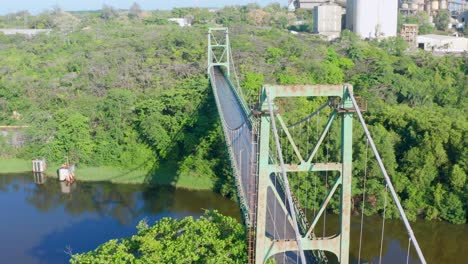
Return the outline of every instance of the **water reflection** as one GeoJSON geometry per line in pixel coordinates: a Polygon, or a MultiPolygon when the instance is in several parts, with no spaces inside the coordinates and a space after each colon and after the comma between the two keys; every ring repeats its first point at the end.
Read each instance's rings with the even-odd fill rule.
{"type": "MultiPolygon", "coordinates": [[[[94,183],[76,182],[66,193],[62,192],[62,184],[54,178],[36,178],[36,175],[29,173],[14,175],[0,175],[0,209],[2,213],[0,219],[0,263],[11,263],[12,258],[17,263],[65,263],[69,258],[64,252],[69,245],[74,253],[90,250],[109,239],[129,236],[135,232],[135,227],[138,221],[145,218],[151,223],[165,216],[180,218],[190,215],[197,216],[201,215],[204,209],[216,209],[224,214],[236,217],[240,222],[240,214],[236,203],[210,192],[179,190],[169,187],[149,187],[141,185],[125,185],[105,183],[94,183]]],[[[468,258],[468,225],[454,225],[443,222],[432,222],[418,221],[412,224],[416,236],[429,263],[465,263],[468,258]]],[[[382,263],[406,263],[408,236],[400,220],[386,220],[382,263]]],[[[378,263],[380,247],[381,217],[365,217],[363,238],[362,259],[369,263],[378,263]]],[[[353,216],[351,235],[351,263],[357,263],[359,239],[360,216],[353,216]]],[[[338,216],[327,214],[326,235],[331,235],[338,228],[338,216]]],[[[418,263],[412,247],[410,263],[418,263]]],[[[323,223],[319,222],[315,233],[322,234],[323,223]]]]}
{"type": "Polygon", "coordinates": [[[110,239],[131,235],[135,231],[135,227],[138,221],[145,218],[151,223],[165,216],[180,218],[190,215],[197,217],[203,213],[204,209],[216,209],[222,213],[235,217],[240,220],[240,214],[236,203],[214,193],[205,191],[188,191],[165,186],[151,187],[140,185],[126,185],[106,183],[96,183],[76,182],[70,187],[54,178],[42,178],[38,175],[28,174],[0,175],[0,211],[9,213],[0,216],[0,244],[5,246],[0,247],[0,263],[6,263],[13,258],[18,263],[65,263],[68,258],[64,251],[68,244],[75,253],[89,250],[110,239]]]}
{"type": "Polygon", "coordinates": [[[45,183],[47,179],[46,174],[42,172],[33,172],[34,182],[39,185],[41,185],[45,183]]]}
{"type": "MultiPolygon", "coordinates": [[[[467,263],[468,255],[468,238],[468,224],[460,225],[455,225],[444,222],[442,222],[419,220],[411,223],[413,230],[428,263],[467,263]]],[[[385,222],[385,228],[382,252],[382,263],[407,263],[408,235],[401,220],[387,220],[385,222]]],[[[375,216],[364,218],[362,243],[361,254],[361,263],[379,263],[379,256],[381,239],[382,223],[382,218],[375,216]]],[[[360,216],[353,216],[351,220],[351,228],[350,259],[351,263],[357,263],[359,248],[360,216]]],[[[325,227],[327,236],[337,232],[339,216],[327,214],[325,227]]],[[[420,263],[413,246],[411,247],[410,254],[409,263],[420,263]]],[[[317,225],[316,234],[322,235],[324,227],[322,219],[317,225]]],[[[336,258],[331,254],[327,254],[331,260],[330,263],[337,263],[336,258]]]]}

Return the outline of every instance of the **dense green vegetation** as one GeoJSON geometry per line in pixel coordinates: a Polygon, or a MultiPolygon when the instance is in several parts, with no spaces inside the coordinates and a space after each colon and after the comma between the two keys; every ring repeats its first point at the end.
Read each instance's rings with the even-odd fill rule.
{"type": "MultiPolygon", "coordinates": [[[[331,43],[309,34],[290,35],[285,29],[293,24],[295,17],[277,4],[261,9],[254,5],[239,7],[227,7],[214,13],[201,9],[176,9],[171,12],[140,12],[136,7],[132,14],[107,8],[103,12],[71,14],[56,10],[56,15],[42,14],[45,20],[72,17],[74,31],[63,31],[57,26],[54,32],[29,39],[21,36],[0,36],[0,120],[2,125],[29,124],[26,147],[14,151],[1,149],[1,154],[25,158],[41,156],[61,163],[66,155],[81,166],[102,166],[121,167],[143,170],[145,182],[158,182],[158,175],[170,168],[174,173],[167,183],[176,183],[180,179],[208,179],[209,187],[229,196],[233,194],[228,162],[215,108],[205,72],[207,27],[216,23],[230,26],[232,48],[248,103],[254,105],[262,83],[296,84],[315,83],[352,83],[356,94],[368,99],[369,109],[365,116],[389,172],[410,218],[444,219],[453,223],[466,223],[468,209],[467,152],[467,121],[464,113],[467,106],[467,58],[462,56],[435,56],[423,51],[408,52],[406,42],[397,38],[380,41],[362,41],[346,30],[340,39],[331,43]],[[165,20],[169,16],[189,17],[194,25],[190,28],[181,28],[165,20]],[[12,115],[14,110],[22,116],[12,115]]],[[[353,202],[356,208],[360,207],[365,158],[365,141],[359,124],[355,122],[353,202]]],[[[374,162],[369,161],[366,209],[368,214],[381,213],[383,208],[383,181],[374,162]]],[[[325,102],[303,98],[280,102],[286,122],[293,123],[325,102]]],[[[308,196],[313,177],[309,174],[307,184],[298,183],[298,177],[291,177],[293,191],[304,207],[313,208],[319,203],[308,196]]],[[[327,148],[321,149],[316,159],[339,160],[338,129],[333,127],[327,148]]],[[[304,151],[314,139],[315,132],[305,136],[297,130],[294,135],[304,151]]],[[[330,174],[326,185],[320,176],[317,192],[321,198],[334,179],[330,174]]],[[[310,120],[324,126],[326,109],[319,120],[310,120]]],[[[389,208],[386,216],[397,217],[394,208],[389,208]]],[[[336,211],[338,207],[335,200],[330,209],[336,211]]],[[[298,16],[310,16],[299,12],[298,16]]]]}
{"type": "Polygon", "coordinates": [[[233,218],[224,216],[214,211],[210,211],[195,221],[191,216],[178,221],[172,218],[164,218],[151,226],[143,221],[137,225],[138,233],[130,238],[111,240],[103,244],[93,251],[86,253],[73,255],[70,263],[246,263],[247,258],[246,253],[245,234],[243,226],[233,218]]]}
{"type": "MultiPolygon", "coordinates": [[[[353,84],[355,92],[368,100],[369,108],[366,118],[385,163],[410,218],[422,215],[429,219],[444,219],[454,223],[466,223],[466,216],[468,187],[466,179],[467,151],[467,117],[462,114],[467,104],[467,70],[466,57],[445,56],[435,57],[423,51],[412,53],[406,53],[406,43],[399,39],[391,39],[379,42],[362,42],[351,34],[344,32],[341,39],[328,46],[308,37],[298,38],[285,35],[279,38],[275,31],[264,31],[249,39],[253,46],[266,47],[265,52],[248,52],[239,45],[244,39],[235,42],[238,48],[247,53],[238,60],[244,72],[246,88],[255,87],[260,80],[269,83],[294,84],[311,83],[337,83],[348,82],[353,84]]],[[[354,172],[355,178],[353,186],[355,209],[359,208],[362,202],[360,198],[365,159],[365,142],[361,127],[356,121],[354,136],[354,172]]],[[[383,182],[375,162],[369,162],[367,189],[366,213],[371,214],[383,211],[383,182]]],[[[284,116],[288,123],[293,123],[319,107],[325,101],[300,99],[280,102],[285,110],[284,116]]],[[[312,200],[312,175],[307,176],[309,184],[292,175],[293,189],[304,207],[317,208],[322,199],[312,200]]],[[[306,137],[306,131],[291,131],[303,154],[308,146],[306,138],[315,143],[317,139],[314,126],[306,137]]],[[[332,146],[339,146],[339,128],[335,126],[330,135],[329,160],[339,160],[339,149],[332,146]]],[[[329,175],[327,184],[321,176],[318,185],[318,197],[325,197],[326,187],[332,185],[335,177],[329,175]]],[[[318,160],[326,160],[327,150],[324,146],[318,156],[318,160]]],[[[319,123],[319,128],[325,125],[326,117],[319,120],[310,120],[311,124],[319,123]]],[[[398,217],[394,207],[387,211],[387,216],[398,217]]],[[[339,206],[335,199],[330,206],[337,213],[339,206]]],[[[285,156],[293,156],[290,148],[285,156]]]]}
{"type": "MultiPolygon", "coordinates": [[[[180,29],[175,25],[160,26],[141,19],[128,21],[100,17],[92,13],[77,17],[79,30],[65,34],[58,30],[48,35],[41,35],[29,40],[19,36],[0,36],[2,45],[1,58],[2,72],[0,98],[2,111],[0,119],[2,125],[25,124],[32,126],[27,132],[27,144],[23,149],[1,148],[2,156],[16,155],[21,158],[44,157],[53,162],[64,162],[67,155],[80,166],[116,166],[145,172],[138,176],[140,182],[161,182],[155,175],[170,175],[161,181],[177,184],[180,177],[186,182],[183,187],[214,188],[229,194],[230,182],[222,179],[230,176],[215,177],[214,171],[222,171],[226,163],[214,105],[202,63],[206,54],[203,30],[190,31],[180,29]],[[13,111],[20,113],[21,119],[12,115],[13,111]]],[[[69,13],[58,11],[60,16],[69,17],[69,13]]]]}

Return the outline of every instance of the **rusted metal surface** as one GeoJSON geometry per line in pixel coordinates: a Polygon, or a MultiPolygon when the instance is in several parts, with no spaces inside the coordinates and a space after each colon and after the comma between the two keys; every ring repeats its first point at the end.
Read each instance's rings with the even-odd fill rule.
{"type": "Polygon", "coordinates": [[[231,74],[230,73],[230,50],[228,28],[221,27],[219,28],[209,28],[208,33],[208,57],[207,72],[209,76],[214,66],[220,66],[225,67],[227,75],[231,74]]]}
{"type": "MultiPolygon", "coordinates": [[[[299,216],[303,215],[297,205],[297,201],[291,198],[294,202],[292,206],[287,204],[278,190],[272,187],[276,186],[268,176],[282,171],[282,167],[277,164],[273,164],[269,162],[270,131],[272,118],[269,114],[267,100],[267,92],[272,98],[279,97],[312,96],[332,96],[338,99],[338,106],[342,108],[350,108],[349,92],[352,91],[352,85],[307,85],[285,86],[267,86],[262,89],[260,106],[261,120],[261,131],[260,135],[258,197],[256,263],[263,263],[269,258],[285,252],[300,252],[300,244],[304,245],[303,250],[325,250],[334,253],[342,263],[349,263],[349,236],[350,226],[352,153],[351,149],[352,135],[352,112],[341,113],[335,110],[330,116],[316,144],[307,160],[302,159],[298,149],[289,133],[286,125],[278,113],[277,117],[300,162],[296,164],[284,164],[283,169],[288,172],[313,171],[336,171],[340,173],[324,202],[319,214],[312,225],[316,224],[318,218],[326,210],[326,206],[337,189],[341,187],[340,197],[342,213],[340,219],[341,226],[338,234],[332,237],[316,237],[313,233],[313,226],[308,226],[307,232],[303,232],[299,239],[294,239],[294,235],[283,233],[281,238],[266,235],[268,227],[267,222],[267,211],[272,201],[278,204],[278,210],[282,213],[287,214],[283,221],[292,222],[291,208],[299,216]],[[331,162],[323,163],[311,163],[330,128],[337,116],[341,116],[342,152],[342,163],[331,162]],[[269,189],[274,199],[268,198],[269,189]]],[[[292,226],[301,221],[296,220],[292,226]]],[[[307,220],[302,220],[302,223],[307,223],[307,220]]],[[[299,225],[294,230],[299,231],[299,225]]]]}
{"type": "Polygon", "coordinates": [[[330,85],[324,85],[319,84],[315,85],[271,85],[265,86],[268,90],[271,100],[278,97],[289,97],[312,96],[332,96],[341,97],[345,94],[343,94],[344,86],[352,92],[352,85],[348,84],[330,85]]]}
{"type": "Polygon", "coordinates": [[[287,138],[288,138],[289,142],[293,148],[293,149],[299,160],[302,164],[304,161],[291,135],[282,118],[280,114],[275,115],[278,119],[283,130],[286,134],[287,138]]]}
{"type": "MultiPolygon", "coordinates": [[[[341,127],[342,131],[341,135],[342,139],[342,146],[341,150],[342,160],[341,189],[341,201],[340,220],[341,224],[340,233],[340,253],[338,256],[339,263],[349,263],[350,228],[351,206],[351,194],[352,166],[352,129],[353,113],[343,113],[342,118],[341,127]]],[[[350,98],[350,91],[345,88],[342,103],[343,108],[348,108],[352,106],[352,102],[350,98]]]]}
{"type": "Polygon", "coordinates": [[[317,153],[318,150],[322,143],[325,138],[326,135],[330,128],[333,121],[337,115],[336,111],[334,111],[330,116],[320,136],[318,141],[315,146],[310,156],[307,160],[308,163],[310,163],[317,153]]]}
{"type": "Polygon", "coordinates": [[[312,233],[315,227],[323,213],[336,190],[341,184],[342,182],[342,176],[340,175],[335,182],[332,188],[328,193],[319,210],[314,218],[312,223],[309,228],[305,236],[306,238],[311,236],[312,233]]]}
{"type": "MultiPolygon", "coordinates": [[[[340,245],[340,235],[335,235],[337,236],[322,238],[310,239],[302,238],[302,243],[304,246],[304,250],[318,250],[327,251],[331,252],[336,255],[339,255],[340,249],[339,251],[340,245]]],[[[267,258],[268,258],[279,253],[290,251],[297,251],[297,243],[293,240],[274,240],[267,253],[267,258]]]]}

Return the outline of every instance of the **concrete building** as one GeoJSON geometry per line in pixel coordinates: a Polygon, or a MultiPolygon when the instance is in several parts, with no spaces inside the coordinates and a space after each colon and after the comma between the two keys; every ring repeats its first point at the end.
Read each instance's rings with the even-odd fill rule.
{"type": "Polygon", "coordinates": [[[466,0],[399,0],[400,10],[403,14],[414,14],[419,11],[423,11],[427,12],[430,16],[434,16],[441,10],[448,10],[455,16],[463,12],[466,8],[468,1],[466,0]]]}
{"type": "Polygon", "coordinates": [[[314,8],[314,32],[327,37],[328,40],[334,39],[339,37],[342,27],[342,16],[344,12],[343,8],[337,5],[321,5],[314,8]]]}
{"type": "Polygon", "coordinates": [[[468,25],[468,10],[466,11],[465,11],[459,15],[457,19],[458,19],[459,22],[465,24],[463,25],[468,25]]]}
{"type": "Polygon", "coordinates": [[[417,37],[418,47],[425,50],[429,51],[440,52],[446,52],[457,53],[464,52],[468,51],[468,38],[448,36],[431,34],[426,35],[421,35],[417,37]]]}
{"type": "Polygon", "coordinates": [[[294,9],[292,10],[301,8],[302,9],[307,9],[312,10],[315,8],[314,7],[325,4],[329,4],[331,2],[335,2],[332,0],[289,0],[289,4],[288,6],[290,10],[292,9],[294,9]]]}
{"type": "Polygon", "coordinates": [[[178,24],[181,27],[190,27],[191,25],[191,23],[187,20],[189,19],[183,18],[169,18],[168,21],[174,22],[178,24]]]}
{"type": "Polygon", "coordinates": [[[0,32],[3,32],[3,34],[8,35],[13,35],[18,34],[25,35],[31,37],[38,34],[42,33],[49,34],[51,31],[51,29],[0,29],[0,32]]]}
{"type": "Polygon", "coordinates": [[[400,12],[404,14],[413,14],[420,11],[424,11],[424,0],[401,0],[399,1],[400,5],[400,12]]]}
{"type": "Polygon", "coordinates": [[[447,8],[452,14],[453,15],[458,15],[462,13],[466,10],[468,10],[468,1],[466,0],[448,0],[447,3],[447,8]]]}
{"type": "Polygon", "coordinates": [[[363,38],[380,38],[393,37],[397,35],[398,0],[348,0],[346,14],[346,27],[350,30],[356,33],[363,38]]]}
{"type": "Polygon", "coordinates": [[[343,7],[346,7],[346,0],[288,0],[288,10],[293,11],[300,8],[303,9],[313,10],[316,6],[327,5],[332,5],[334,4],[339,5],[343,7]]]}
{"type": "Polygon", "coordinates": [[[408,42],[411,47],[417,47],[417,41],[418,29],[418,25],[416,24],[403,24],[400,32],[400,36],[408,42]]]}

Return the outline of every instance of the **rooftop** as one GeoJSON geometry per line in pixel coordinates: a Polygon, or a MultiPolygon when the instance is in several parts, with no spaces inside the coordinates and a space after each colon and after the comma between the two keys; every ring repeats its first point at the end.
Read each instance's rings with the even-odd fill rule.
{"type": "Polygon", "coordinates": [[[441,40],[460,39],[464,37],[459,37],[444,35],[428,34],[426,35],[420,35],[417,37],[429,38],[441,40]]]}

